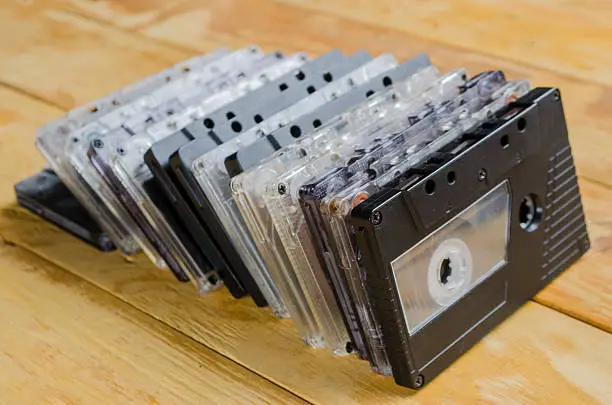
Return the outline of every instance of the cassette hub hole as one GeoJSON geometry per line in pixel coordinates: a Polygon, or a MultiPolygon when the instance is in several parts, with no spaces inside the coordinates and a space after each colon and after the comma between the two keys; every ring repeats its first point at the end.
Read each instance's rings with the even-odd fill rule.
{"type": "Polygon", "coordinates": [[[447,285],[452,274],[453,269],[452,268],[451,258],[445,258],[441,261],[443,262],[440,265],[440,281],[443,285],[447,285]]]}
{"type": "Polygon", "coordinates": [[[529,194],[523,198],[520,206],[518,214],[520,226],[526,231],[531,232],[535,230],[539,227],[541,219],[542,213],[542,208],[539,202],[539,198],[534,194],[529,194]]]}

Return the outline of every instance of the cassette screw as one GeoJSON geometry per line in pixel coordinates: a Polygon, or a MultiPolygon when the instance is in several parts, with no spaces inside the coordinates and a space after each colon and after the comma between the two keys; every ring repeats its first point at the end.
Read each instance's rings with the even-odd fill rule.
{"type": "Polygon", "coordinates": [[[372,225],[380,225],[382,222],[382,215],[381,211],[376,211],[374,212],[373,212],[370,218],[370,221],[372,225]]]}
{"type": "Polygon", "coordinates": [[[481,181],[481,182],[486,180],[488,176],[486,169],[482,168],[479,171],[478,176],[478,180],[481,181]]]}
{"type": "Polygon", "coordinates": [[[560,94],[559,90],[556,90],[554,93],[554,98],[556,101],[560,100],[560,94]]]}
{"type": "Polygon", "coordinates": [[[93,141],[93,145],[94,147],[99,149],[103,147],[104,145],[101,139],[96,139],[93,141]]]}
{"type": "Polygon", "coordinates": [[[415,387],[417,388],[421,388],[423,386],[424,382],[424,377],[422,375],[418,375],[415,381],[415,387]]]}
{"type": "Polygon", "coordinates": [[[285,194],[287,190],[286,189],[286,185],[282,183],[278,185],[278,192],[280,195],[284,195],[285,194]]]}

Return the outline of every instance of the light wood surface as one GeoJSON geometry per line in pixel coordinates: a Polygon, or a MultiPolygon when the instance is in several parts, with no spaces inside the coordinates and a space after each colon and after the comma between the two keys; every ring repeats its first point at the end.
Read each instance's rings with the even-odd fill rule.
{"type": "Polygon", "coordinates": [[[214,402],[222,398],[224,403],[283,403],[296,404],[305,403],[294,395],[214,352],[164,324],[124,303],[111,295],[64,270],[18,247],[0,246],[0,319],[4,320],[0,332],[0,401],[9,404],[75,403],[88,404],[161,404],[172,403],[197,404],[214,402]]]}
{"type": "Polygon", "coordinates": [[[612,379],[612,213],[612,140],[612,102],[609,72],[609,9],[603,1],[576,2],[520,1],[511,7],[502,1],[356,2],[222,0],[204,1],[191,0],[151,1],[30,0],[6,2],[0,10],[0,28],[13,38],[0,41],[0,216],[0,235],[9,246],[0,248],[0,313],[13,325],[0,332],[0,403],[125,403],[258,402],[281,403],[302,400],[321,403],[612,403],[608,382],[612,379]],[[279,320],[246,300],[234,300],[225,290],[199,298],[191,286],[175,283],[169,273],[157,270],[142,256],[130,264],[116,254],[102,254],[13,204],[12,183],[36,171],[45,163],[33,146],[35,128],[72,107],[116,89],[198,52],[222,45],[238,47],[257,42],[267,50],[308,51],[315,55],[336,47],[348,52],[366,48],[374,53],[392,52],[402,59],[425,50],[443,71],[463,64],[472,71],[501,67],[513,78],[526,76],[536,84],[556,85],[562,88],[593,247],[590,253],[420,393],[415,394],[371,373],[367,363],[304,347],[289,320],[279,320]],[[20,249],[28,250],[54,264],[47,263],[20,249]],[[33,333],[18,340],[26,329],[33,333]],[[24,344],[11,346],[13,339],[24,344]]]}

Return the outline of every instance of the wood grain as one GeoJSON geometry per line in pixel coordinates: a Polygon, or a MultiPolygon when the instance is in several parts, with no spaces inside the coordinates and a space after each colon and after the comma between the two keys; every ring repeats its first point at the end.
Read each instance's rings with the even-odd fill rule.
{"type": "MultiPolygon", "coordinates": [[[[64,232],[20,209],[8,207],[0,217],[0,228],[6,240],[24,247],[83,278],[229,358],[311,402],[318,403],[442,403],[446,402],[472,404],[479,401],[486,403],[605,403],[612,401],[609,390],[604,389],[606,381],[612,378],[612,356],[608,349],[612,343],[612,335],[535,303],[528,304],[446,371],[426,389],[416,394],[395,385],[392,379],[374,375],[366,362],[351,358],[337,358],[325,351],[310,349],[303,345],[289,320],[278,320],[267,311],[256,307],[248,300],[234,300],[225,289],[204,297],[198,297],[190,284],[177,284],[169,273],[154,269],[143,256],[131,264],[126,262],[118,255],[101,253],[83,244],[64,232]]],[[[569,271],[583,271],[581,266],[590,266],[590,255],[569,271]]]]}
{"type": "MultiPolygon", "coordinates": [[[[503,69],[510,78],[528,78],[535,85],[559,87],[563,92],[573,149],[581,175],[611,185],[612,155],[600,145],[610,145],[609,130],[612,126],[612,88],[599,84],[595,73],[567,75],[556,68],[566,63],[578,60],[575,52],[542,53],[542,59],[506,49],[503,53],[484,53],[482,42],[504,41],[508,36],[523,44],[533,40],[534,18],[540,18],[541,25],[549,22],[545,14],[512,20],[519,27],[524,21],[530,30],[516,30],[490,29],[485,36],[480,32],[482,23],[494,27],[497,20],[458,26],[449,22],[449,27],[454,27],[453,34],[445,32],[444,38],[470,37],[470,48],[450,45],[411,27],[419,23],[418,14],[429,7],[430,2],[409,2],[398,9],[406,12],[397,12],[392,24],[387,22],[384,4],[392,0],[376,2],[355,2],[355,7],[347,6],[348,0],[337,2],[275,2],[267,0],[174,0],[171,5],[154,3],[149,6],[141,0],[109,0],[94,2],[83,0],[66,0],[62,6],[73,11],[132,29],[147,36],[193,49],[207,49],[209,41],[237,48],[252,43],[261,44],[266,50],[307,51],[315,55],[333,48],[339,48],[348,53],[363,49],[376,53],[390,52],[402,60],[421,52],[427,52],[443,72],[463,65],[474,73],[489,69],[503,69]],[[139,18],[144,14],[156,16],[138,24],[129,24],[130,19],[139,18]],[[354,18],[353,13],[360,13],[360,20],[354,18]],[[415,10],[414,22],[412,15],[410,10],[415,10]],[[107,11],[100,13],[101,6],[107,11]]],[[[555,49],[562,49],[565,36],[558,37],[559,26],[551,30],[543,29],[537,33],[538,42],[554,44],[555,49]]],[[[602,74],[609,71],[609,52],[595,52],[591,64],[598,66],[602,74]]],[[[489,12],[501,20],[503,13],[512,13],[514,9],[497,0],[485,0],[495,11],[489,12]]],[[[570,24],[582,24],[585,32],[598,14],[591,10],[592,19],[574,19],[570,24]]],[[[460,20],[471,17],[476,21],[478,8],[469,8],[469,1],[460,20]]],[[[586,14],[596,3],[590,0],[581,15],[586,14]]],[[[460,5],[459,1],[446,1],[436,0],[430,4],[453,3],[460,5]]],[[[554,9],[553,1],[549,0],[539,6],[554,9]]],[[[594,46],[598,43],[585,41],[584,48],[594,46]]],[[[578,42],[581,38],[576,34],[573,38],[578,42]]],[[[612,36],[600,39],[612,41],[612,36]]],[[[530,0],[520,0],[521,5],[530,0]]],[[[470,3],[480,4],[483,0],[470,3]]]]}
{"type": "MultiPolygon", "coordinates": [[[[190,56],[183,51],[162,45],[150,39],[125,33],[60,9],[54,1],[38,0],[28,1],[6,0],[0,10],[0,23],[5,36],[0,45],[0,81],[39,97],[65,109],[69,109],[118,89],[190,56]]],[[[206,43],[201,41],[202,48],[206,50],[206,43]]]]}
{"type": "MultiPolygon", "coordinates": [[[[594,69],[593,77],[580,75],[571,61],[564,65],[551,50],[558,45],[553,32],[540,31],[540,40],[552,44],[535,63],[525,64],[513,54],[482,54],[479,47],[462,48],[437,41],[433,33],[420,34],[381,19],[381,9],[372,7],[369,20],[364,17],[363,2],[355,3],[356,10],[341,10],[331,3],[289,4],[250,0],[105,1],[70,0],[9,2],[0,10],[0,26],[17,38],[12,44],[0,44],[0,82],[66,109],[113,90],[188,56],[186,50],[177,50],[152,39],[205,51],[219,44],[237,47],[256,42],[266,49],[306,50],[318,54],[336,46],[349,53],[358,49],[395,53],[402,59],[426,50],[443,70],[463,64],[473,72],[494,67],[504,68],[511,77],[528,77],[537,84],[557,85],[562,88],[593,242],[593,251],[537,297],[538,301],[611,332],[612,328],[610,277],[612,237],[609,203],[612,199],[609,128],[612,124],[612,91],[601,84],[608,80],[601,70],[594,69]]],[[[10,146],[0,148],[0,234],[6,241],[25,247],[212,349],[312,402],[321,403],[579,403],[612,402],[606,383],[612,376],[611,337],[606,333],[536,303],[529,303],[418,395],[394,385],[393,380],[373,375],[366,363],[350,358],[335,358],[325,352],[305,348],[288,320],[279,320],[245,300],[235,300],[224,290],[203,298],[196,296],[190,285],[178,285],[169,274],[155,269],[143,256],[130,264],[115,254],[102,254],[10,203],[12,182],[38,170],[43,161],[33,150],[33,127],[59,114],[59,110],[0,88],[0,142],[10,146]]],[[[492,30],[489,38],[473,38],[472,44],[506,38],[492,30]]],[[[492,15],[499,16],[497,2],[489,1],[492,15]]],[[[598,55],[600,64],[610,55],[598,55]]]]}
{"type": "Polygon", "coordinates": [[[504,0],[430,0],[426,1],[384,0],[373,2],[365,0],[341,0],[332,2],[323,0],[284,0],[288,3],[299,4],[309,9],[325,11],[342,18],[348,18],[377,25],[384,28],[393,28],[417,36],[444,43],[457,48],[486,54],[524,64],[549,69],[562,74],[610,86],[612,82],[612,74],[608,68],[612,62],[612,54],[601,51],[612,47],[612,8],[609,2],[597,0],[576,1],[568,0],[514,0],[511,7],[504,0]]]}
{"type": "MultiPolygon", "coordinates": [[[[242,0],[200,2],[189,0],[147,3],[134,0],[93,2],[86,0],[44,2],[48,6],[79,13],[127,28],[136,29],[146,35],[206,50],[210,42],[238,47],[254,41],[269,49],[279,48],[292,50],[305,49],[317,54],[335,46],[349,52],[359,49],[368,49],[374,52],[391,51],[403,58],[426,50],[444,70],[463,64],[475,71],[496,66],[504,68],[513,77],[528,77],[536,83],[558,85],[563,89],[573,148],[580,175],[611,185],[612,159],[609,131],[612,125],[612,91],[602,86],[564,77],[543,69],[528,67],[506,60],[460,50],[397,30],[381,28],[372,24],[357,22],[319,11],[308,12],[308,19],[304,18],[304,9],[287,4],[266,1],[242,0]],[[257,13],[244,13],[251,9],[257,9],[257,13]],[[202,18],[203,13],[210,17],[202,18]]],[[[595,266],[582,266],[579,275],[580,283],[563,276],[550,290],[538,297],[545,303],[606,328],[611,329],[609,291],[602,281],[609,280],[606,264],[595,266]],[[596,312],[592,308],[593,302],[598,303],[596,312]]],[[[597,223],[603,235],[607,232],[608,210],[599,209],[596,214],[586,213],[589,221],[597,223]]],[[[110,89],[120,85],[114,76],[106,74],[96,79],[95,84],[110,89]]],[[[49,77],[46,86],[57,85],[72,87],[71,82],[49,77]]],[[[97,27],[100,36],[109,31],[114,35],[127,36],[110,28],[97,27]]],[[[88,99],[101,95],[96,86],[82,98],[88,99]]],[[[605,198],[592,204],[587,195],[587,212],[593,204],[606,206],[605,198]]],[[[594,249],[606,250],[596,244],[594,249]]]]}
{"type": "MultiPolygon", "coordinates": [[[[346,19],[380,27],[396,29],[418,37],[446,44],[458,49],[485,54],[531,66],[549,69],[564,75],[608,85],[612,85],[612,75],[607,67],[612,63],[612,55],[599,50],[612,47],[612,9],[608,2],[597,0],[577,1],[567,0],[521,0],[513,2],[512,7],[502,0],[447,0],[421,1],[385,0],[374,2],[363,0],[341,0],[332,2],[321,0],[281,0],[284,4],[258,1],[257,14],[243,11],[253,8],[254,2],[241,0],[217,1],[180,0],[148,2],[140,0],[107,0],[93,2],[89,0],[66,0],[67,4],[85,15],[192,47],[195,43],[191,38],[181,35],[184,30],[163,32],[162,27],[193,21],[199,17],[205,17],[208,32],[213,35],[232,35],[243,31],[270,32],[269,22],[273,20],[276,25],[285,25],[288,16],[298,25],[295,29],[305,29],[303,37],[313,37],[317,31],[308,25],[325,15],[332,24],[327,31],[344,31],[346,19]],[[268,25],[266,29],[254,30],[257,22],[268,25]],[[215,19],[221,22],[213,26],[215,19]]],[[[278,36],[275,41],[288,41],[278,36]]]]}
{"type": "Polygon", "coordinates": [[[295,396],[212,351],[66,271],[19,248],[0,245],[0,318],[4,324],[0,331],[0,402],[9,404],[131,404],[278,403],[298,404],[304,402],[295,396]]]}

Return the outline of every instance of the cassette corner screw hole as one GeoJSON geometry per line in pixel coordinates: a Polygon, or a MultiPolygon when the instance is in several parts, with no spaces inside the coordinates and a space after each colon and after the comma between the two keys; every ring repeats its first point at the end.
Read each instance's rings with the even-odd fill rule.
{"type": "Polygon", "coordinates": [[[286,194],[287,190],[287,188],[285,184],[282,183],[278,185],[278,192],[281,196],[282,195],[286,194]]]}
{"type": "Polygon", "coordinates": [[[484,168],[480,168],[478,174],[478,180],[481,181],[481,182],[486,180],[488,176],[488,173],[486,169],[484,168]]]}
{"type": "Polygon", "coordinates": [[[424,377],[421,375],[417,376],[415,383],[416,388],[421,388],[424,384],[424,377]]]}
{"type": "Polygon", "coordinates": [[[381,224],[383,219],[382,212],[380,211],[375,211],[371,214],[370,221],[372,225],[379,225],[381,224]]]}

